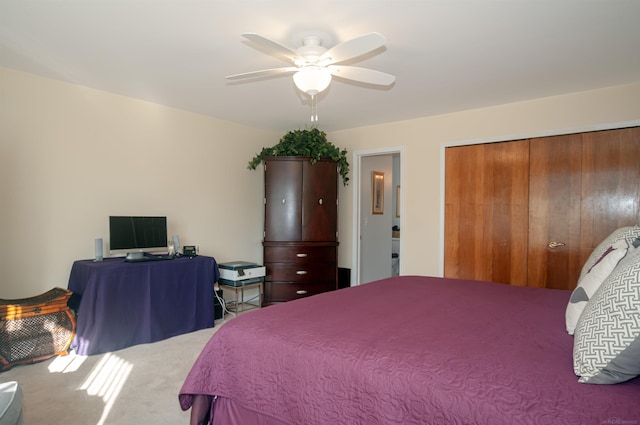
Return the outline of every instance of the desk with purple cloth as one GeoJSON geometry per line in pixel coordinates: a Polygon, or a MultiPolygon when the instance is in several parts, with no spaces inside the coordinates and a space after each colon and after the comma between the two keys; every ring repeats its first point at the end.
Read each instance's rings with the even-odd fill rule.
{"type": "Polygon", "coordinates": [[[74,261],[69,279],[68,288],[74,295],[77,311],[77,324],[76,335],[71,346],[77,354],[84,355],[102,354],[138,344],[154,342],[181,334],[212,327],[214,323],[214,298],[213,285],[219,278],[217,263],[213,257],[199,256],[192,258],[183,257],[170,260],[129,263],[122,258],[109,258],[97,263],[92,260],[74,261]]]}

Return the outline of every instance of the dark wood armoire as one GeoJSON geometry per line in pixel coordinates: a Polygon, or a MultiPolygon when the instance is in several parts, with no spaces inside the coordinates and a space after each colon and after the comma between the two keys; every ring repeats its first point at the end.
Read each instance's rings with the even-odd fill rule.
{"type": "Polygon", "coordinates": [[[337,289],[337,250],[338,246],[337,223],[338,193],[338,171],[337,162],[330,160],[321,160],[312,165],[307,157],[263,157],[265,190],[264,205],[264,263],[266,267],[265,288],[265,304],[282,302],[337,289]]]}

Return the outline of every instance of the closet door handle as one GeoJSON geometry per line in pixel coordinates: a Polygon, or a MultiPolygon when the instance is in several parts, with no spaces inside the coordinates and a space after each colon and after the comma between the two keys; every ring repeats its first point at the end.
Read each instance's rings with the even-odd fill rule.
{"type": "Polygon", "coordinates": [[[561,246],[565,246],[566,245],[564,242],[560,242],[552,241],[548,243],[548,248],[553,249],[561,246]]]}

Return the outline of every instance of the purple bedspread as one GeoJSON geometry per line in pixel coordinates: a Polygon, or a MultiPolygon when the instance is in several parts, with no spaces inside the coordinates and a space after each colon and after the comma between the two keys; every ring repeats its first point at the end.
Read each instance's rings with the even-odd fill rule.
{"type": "Polygon", "coordinates": [[[614,385],[579,384],[572,367],[573,337],[565,332],[564,314],[570,291],[509,286],[493,283],[410,276],[387,279],[249,312],[225,323],[206,345],[183,384],[179,397],[181,407],[187,411],[195,399],[199,405],[192,413],[192,423],[199,423],[208,412],[210,398],[193,395],[219,396],[210,409],[213,415],[226,414],[221,423],[236,423],[229,411],[238,410],[261,415],[262,423],[301,424],[555,424],[640,424],[640,379],[614,385]]]}

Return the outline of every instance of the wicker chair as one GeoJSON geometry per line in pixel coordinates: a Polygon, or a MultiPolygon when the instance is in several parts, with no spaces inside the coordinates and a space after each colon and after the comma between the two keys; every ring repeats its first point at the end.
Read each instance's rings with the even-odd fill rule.
{"type": "Polygon", "coordinates": [[[67,304],[72,292],[61,288],[56,287],[43,294],[29,298],[9,300],[0,299],[0,371],[5,371],[17,364],[31,363],[47,359],[56,355],[66,355],[76,330],[76,319],[67,304]]]}

